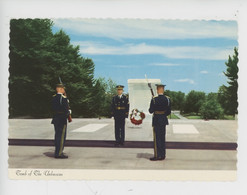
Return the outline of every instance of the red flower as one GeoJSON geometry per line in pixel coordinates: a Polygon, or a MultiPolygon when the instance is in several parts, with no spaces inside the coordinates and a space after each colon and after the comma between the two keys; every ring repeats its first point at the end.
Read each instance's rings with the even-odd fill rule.
{"type": "Polygon", "coordinates": [[[143,120],[145,118],[145,114],[142,112],[141,111],[140,115],[143,120]]]}

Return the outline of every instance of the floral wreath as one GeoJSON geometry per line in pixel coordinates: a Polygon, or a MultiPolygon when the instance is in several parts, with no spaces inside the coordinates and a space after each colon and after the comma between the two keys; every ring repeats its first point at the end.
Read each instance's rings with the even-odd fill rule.
{"type": "Polygon", "coordinates": [[[145,114],[137,109],[133,109],[130,115],[130,119],[133,124],[138,125],[142,124],[143,119],[145,118],[145,114]]]}

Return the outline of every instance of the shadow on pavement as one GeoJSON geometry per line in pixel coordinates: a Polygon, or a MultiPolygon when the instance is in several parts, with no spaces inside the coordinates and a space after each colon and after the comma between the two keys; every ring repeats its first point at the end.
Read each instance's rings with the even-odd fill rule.
{"type": "Polygon", "coordinates": [[[54,152],[47,152],[43,153],[45,156],[52,158],[54,158],[54,152]]]}
{"type": "Polygon", "coordinates": [[[148,158],[153,157],[153,154],[147,153],[137,153],[137,158],[141,158],[150,159],[148,158]]]}

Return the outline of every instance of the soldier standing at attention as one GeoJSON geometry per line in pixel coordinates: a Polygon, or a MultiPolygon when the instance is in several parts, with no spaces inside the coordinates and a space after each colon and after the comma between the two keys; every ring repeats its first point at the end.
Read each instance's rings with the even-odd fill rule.
{"type": "Polygon", "coordinates": [[[57,84],[56,86],[56,90],[57,94],[54,95],[52,101],[52,108],[54,115],[51,123],[54,124],[55,134],[55,153],[54,157],[57,158],[64,159],[69,157],[63,153],[64,145],[66,137],[67,125],[67,120],[70,114],[71,114],[71,110],[69,110],[69,107],[67,97],[63,94],[65,94],[65,88],[63,84],[57,84]]]}
{"type": "Polygon", "coordinates": [[[165,85],[159,84],[157,84],[157,92],[158,96],[153,97],[151,101],[149,111],[152,115],[153,112],[153,117],[152,124],[153,128],[154,144],[154,157],[150,158],[151,161],[162,160],[164,160],[166,157],[165,134],[166,136],[166,125],[168,125],[168,121],[167,116],[170,115],[171,111],[171,106],[170,99],[164,95],[164,89],[165,85]]]}
{"type": "Polygon", "coordinates": [[[125,118],[128,118],[129,112],[129,102],[128,97],[122,94],[124,86],[120,85],[119,85],[115,88],[117,88],[117,95],[113,97],[111,106],[112,114],[114,118],[115,122],[115,139],[116,141],[115,146],[117,146],[124,145],[125,135],[125,118]]]}

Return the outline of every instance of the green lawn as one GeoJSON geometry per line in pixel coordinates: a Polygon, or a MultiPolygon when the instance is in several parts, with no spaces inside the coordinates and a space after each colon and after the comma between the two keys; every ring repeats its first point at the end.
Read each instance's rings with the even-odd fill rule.
{"type": "Polygon", "coordinates": [[[235,118],[231,115],[224,115],[224,119],[227,120],[235,120],[235,118]]]}
{"type": "Polygon", "coordinates": [[[167,117],[170,119],[179,119],[177,116],[172,113],[172,114],[167,117]]]}
{"type": "MultiPolygon", "coordinates": [[[[194,114],[196,113],[191,113],[189,114],[183,114],[183,116],[189,119],[201,119],[203,118],[199,115],[194,114]]],[[[233,116],[229,115],[224,115],[224,118],[218,120],[235,120],[235,118],[233,116]]],[[[213,119],[216,120],[218,119],[213,119]]]]}
{"type": "Polygon", "coordinates": [[[193,116],[186,116],[186,118],[191,119],[201,119],[201,116],[195,115],[191,115],[193,116]]]}
{"type": "Polygon", "coordinates": [[[195,113],[188,113],[186,114],[182,114],[183,116],[189,119],[202,119],[201,116],[202,115],[198,115],[195,113]]]}

